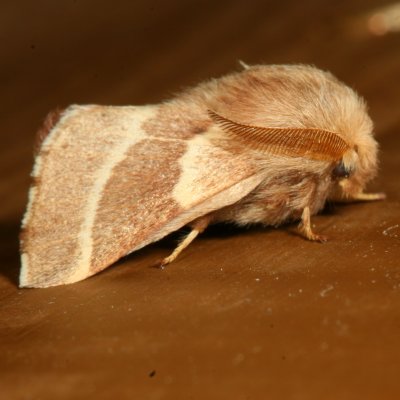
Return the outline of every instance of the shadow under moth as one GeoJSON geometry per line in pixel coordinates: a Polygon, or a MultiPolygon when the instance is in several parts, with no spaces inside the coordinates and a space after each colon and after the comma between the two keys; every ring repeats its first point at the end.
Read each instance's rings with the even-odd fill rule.
{"type": "Polygon", "coordinates": [[[27,209],[22,223],[20,287],[44,287],[72,283],[86,278],[106,268],[122,257],[185,226],[192,230],[160,264],[167,265],[211,223],[232,222],[242,226],[257,223],[276,226],[289,221],[300,220],[299,231],[308,239],[323,242],[326,238],[311,231],[310,216],[320,212],[327,200],[376,200],[384,198],[382,193],[370,194],[364,192],[365,184],[377,174],[377,144],[372,135],[373,126],[364,102],[356,93],[329,73],[304,65],[244,66],[244,70],[202,83],[159,105],[124,106],[73,105],[61,112],[50,113],[39,133],[39,143],[32,174],[33,178],[27,209]]]}

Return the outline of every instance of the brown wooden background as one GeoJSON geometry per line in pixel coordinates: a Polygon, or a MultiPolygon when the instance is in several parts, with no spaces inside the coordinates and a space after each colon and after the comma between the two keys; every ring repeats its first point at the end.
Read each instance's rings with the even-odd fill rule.
{"type": "Polygon", "coordinates": [[[0,132],[1,136],[0,229],[0,397],[6,399],[344,399],[398,399],[400,395],[399,369],[400,365],[400,187],[399,183],[400,119],[400,32],[376,37],[367,29],[367,15],[388,2],[379,0],[233,1],[148,1],[41,0],[0,2],[0,132]],[[19,266],[17,233],[27,197],[34,133],[49,109],[74,103],[139,104],[161,101],[185,86],[235,70],[239,59],[249,63],[310,63],[329,70],[360,92],[368,101],[381,147],[381,172],[371,188],[387,192],[387,202],[339,206],[313,219],[317,230],[332,237],[325,246],[304,241],[288,229],[210,230],[192,245],[178,261],[162,272],[148,267],[172,250],[176,236],[141,250],[97,276],[75,285],[39,290],[19,290],[16,285],[19,266]]]}

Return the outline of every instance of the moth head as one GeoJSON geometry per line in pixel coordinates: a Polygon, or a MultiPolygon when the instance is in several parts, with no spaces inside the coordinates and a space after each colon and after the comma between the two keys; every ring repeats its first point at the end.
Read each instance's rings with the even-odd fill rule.
{"type": "Polygon", "coordinates": [[[362,191],[367,183],[376,175],[377,167],[377,144],[372,135],[372,123],[368,116],[365,112],[354,113],[355,118],[347,118],[346,122],[351,121],[354,125],[346,124],[347,129],[341,129],[342,132],[351,132],[346,134],[342,134],[321,129],[309,128],[271,128],[248,125],[235,122],[212,111],[208,111],[210,116],[223,130],[237,139],[243,144],[260,151],[295,157],[302,157],[330,162],[331,176],[334,184],[330,198],[350,197],[362,191]]]}
{"type": "Polygon", "coordinates": [[[331,173],[332,179],[336,182],[337,186],[335,192],[339,197],[351,197],[364,190],[368,182],[376,176],[377,170],[377,158],[378,146],[371,133],[369,132],[362,135],[358,135],[356,143],[351,146],[351,149],[344,153],[343,157],[333,165],[331,173]]]}
{"type": "Polygon", "coordinates": [[[332,179],[335,183],[332,198],[341,198],[352,197],[363,191],[370,180],[376,176],[377,170],[377,160],[378,146],[373,135],[373,123],[369,115],[366,103],[351,89],[343,85],[338,87],[338,91],[341,95],[331,99],[329,104],[331,105],[333,111],[330,115],[334,116],[331,122],[332,129],[339,134],[346,140],[348,147],[343,153],[340,158],[333,163],[331,173],[332,179]]]}

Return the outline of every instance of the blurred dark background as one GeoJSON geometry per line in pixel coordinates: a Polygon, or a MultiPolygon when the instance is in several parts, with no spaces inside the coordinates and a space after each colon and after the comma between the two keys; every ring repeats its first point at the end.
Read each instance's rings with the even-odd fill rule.
{"type": "MultiPolygon", "coordinates": [[[[0,55],[1,114],[0,131],[5,151],[2,168],[4,178],[15,184],[26,185],[26,176],[32,161],[30,154],[35,131],[49,110],[72,103],[139,104],[161,101],[186,86],[211,77],[216,77],[238,68],[237,60],[243,60],[247,63],[309,63],[331,71],[361,93],[368,100],[379,134],[395,129],[399,116],[391,111],[399,105],[400,95],[396,85],[400,63],[399,33],[377,35],[368,30],[368,17],[389,2],[379,0],[358,0],[333,2],[328,0],[286,1],[157,1],[103,1],[79,0],[61,1],[40,0],[33,2],[2,1],[0,17],[0,55]]],[[[8,184],[0,196],[5,199],[1,212],[8,215],[13,210],[21,210],[25,197],[15,193],[13,201],[9,202],[8,184]]]]}
{"type": "Polygon", "coordinates": [[[162,398],[379,399],[398,399],[400,388],[397,377],[399,364],[399,223],[400,35],[400,3],[380,0],[180,1],[123,1],[67,0],[2,1],[0,7],[0,127],[1,141],[0,220],[2,276],[0,280],[0,389],[7,399],[85,398],[95,394],[97,398],[110,398],[114,392],[122,398],[162,398]],[[344,207],[334,215],[317,217],[317,226],[333,232],[334,240],[325,246],[316,247],[282,231],[252,231],[221,240],[206,235],[189,249],[186,257],[162,274],[145,268],[168,251],[156,244],[102,274],[76,285],[45,290],[18,290],[16,286],[19,267],[17,233],[27,198],[35,132],[49,110],[75,103],[140,104],[161,102],[186,86],[239,69],[238,59],[248,63],[308,63],[330,71],[366,98],[382,149],[381,173],[373,187],[388,193],[388,202],[344,207]],[[221,275],[225,264],[230,275],[221,275]],[[128,314],[129,306],[137,311],[128,314]]]}

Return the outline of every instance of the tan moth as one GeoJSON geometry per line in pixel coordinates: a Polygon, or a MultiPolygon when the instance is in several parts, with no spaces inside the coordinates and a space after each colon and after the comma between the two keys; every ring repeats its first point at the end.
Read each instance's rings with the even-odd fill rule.
{"type": "Polygon", "coordinates": [[[104,269],[122,257],[187,225],[192,231],[161,264],[169,264],[200,233],[211,223],[232,222],[241,225],[257,223],[276,226],[288,221],[300,220],[300,231],[309,240],[324,241],[324,237],[311,231],[310,216],[320,212],[327,200],[375,200],[385,198],[382,193],[368,194],[364,192],[365,185],[377,174],[377,144],[372,135],[373,126],[363,101],[355,92],[328,73],[309,66],[299,65],[245,66],[245,70],[200,84],[161,104],[140,106],[122,106],[74,105],[59,113],[50,114],[40,132],[41,139],[32,174],[33,183],[29,193],[29,201],[22,225],[20,286],[25,287],[45,287],[80,281],[104,269]]]}

